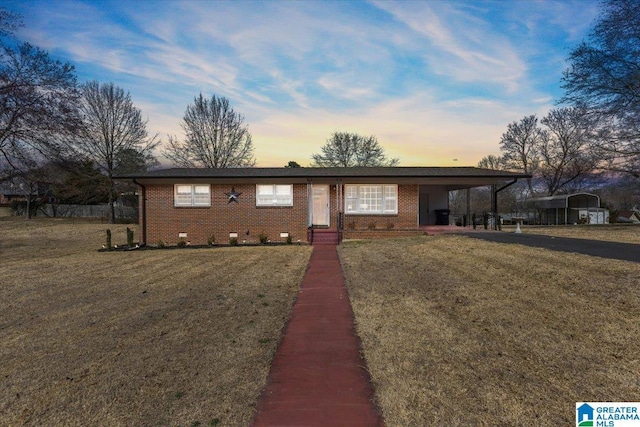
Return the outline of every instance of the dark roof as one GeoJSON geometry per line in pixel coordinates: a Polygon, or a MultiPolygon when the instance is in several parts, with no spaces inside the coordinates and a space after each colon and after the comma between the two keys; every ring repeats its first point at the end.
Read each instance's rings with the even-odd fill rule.
{"type": "Polygon", "coordinates": [[[526,201],[528,205],[543,209],[564,208],[569,207],[569,199],[575,199],[579,198],[586,199],[591,199],[595,201],[596,207],[599,207],[600,197],[594,194],[581,192],[582,193],[576,193],[559,195],[536,198],[531,198],[526,201]]]}
{"type": "Polygon", "coordinates": [[[126,179],[140,178],[151,179],[196,178],[328,178],[376,178],[380,177],[397,178],[499,178],[512,179],[529,177],[529,175],[517,172],[495,170],[469,167],[327,167],[306,167],[302,168],[174,168],[148,171],[135,174],[122,175],[115,178],[126,179]]]}

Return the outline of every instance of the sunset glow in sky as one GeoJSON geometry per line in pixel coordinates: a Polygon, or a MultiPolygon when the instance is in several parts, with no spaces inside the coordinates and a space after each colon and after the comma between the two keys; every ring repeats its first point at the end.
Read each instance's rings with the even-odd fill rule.
{"type": "Polygon", "coordinates": [[[473,166],[486,154],[499,154],[499,141],[508,124],[530,114],[545,115],[562,95],[560,81],[570,50],[586,37],[598,12],[596,1],[352,1],[264,1],[101,1],[9,0],[4,7],[23,15],[25,27],[19,30],[17,37],[47,50],[54,58],[74,63],[80,83],[87,80],[111,81],[131,93],[134,102],[148,119],[148,130],[166,140],[168,134],[182,138],[181,120],[187,105],[200,93],[227,97],[236,111],[243,114],[253,136],[258,167],[283,166],[292,159],[305,167],[334,130],[375,135],[390,157],[399,157],[401,166],[473,166]]]}

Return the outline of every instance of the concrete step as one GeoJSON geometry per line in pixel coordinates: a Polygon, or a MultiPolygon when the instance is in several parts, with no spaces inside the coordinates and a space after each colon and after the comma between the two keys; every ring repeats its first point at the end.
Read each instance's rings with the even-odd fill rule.
{"type": "Polygon", "coordinates": [[[313,235],[313,245],[337,245],[339,242],[339,235],[337,231],[331,230],[325,230],[319,229],[321,230],[314,230],[313,235]]]}

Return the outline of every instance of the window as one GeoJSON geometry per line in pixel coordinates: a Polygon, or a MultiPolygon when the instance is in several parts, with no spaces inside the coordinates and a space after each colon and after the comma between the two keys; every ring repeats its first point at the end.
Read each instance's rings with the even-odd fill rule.
{"type": "Polygon", "coordinates": [[[397,214],[397,185],[345,185],[345,208],[347,214],[397,214]]]}
{"type": "Polygon", "coordinates": [[[293,206],[293,185],[256,185],[256,206],[293,206]]]}
{"type": "Polygon", "coordinates": [[[210,190],[210,185],[195,184],[195,185],[178,184],[174,186],[174,206],[179,207],[207,207],[211,205],[210,190]]]}

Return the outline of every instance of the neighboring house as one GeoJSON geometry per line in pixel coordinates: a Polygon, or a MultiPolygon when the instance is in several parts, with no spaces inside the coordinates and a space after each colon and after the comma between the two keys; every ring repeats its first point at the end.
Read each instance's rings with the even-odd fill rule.
{"type": "Polygon", "coordinates": [[[594,194],[584,193],[569,194],[528,199],[527,204],[529,207],[538,211],[540,216],[540,224],[547,225],[590,224],[605,224],[609,223],[609,210],[600,207],[600,197],[594,194]]]}
{"type": "Polygon", "coordinates": [[[33,188],[30,188],[28,183],[20,178],[14,178],[14,179],[0,183],[0,207],[8,207],[12,200],[26,201],[28,193],[34,198],[42,199],[46,197],[47,191],[46,186],[39,184],[32,184],[33,188]]]}
{"type": "Polygon", "coordinates": [[[527,177],[520,173],[465,167],[360,167],[356,168],[242,168],[212,169],[198,168],[157,170],[117,177],[131,180],[140,186],[139,218],[143,243],[154,244],[160,241],[173,244],[183,238],[194,244],[204,244],[212,234],[219,243],[227,243],[230,237],[237,236],[238,241],[257,242],[261,233],[273,242],[286,240],[288,235],[293,241],[307,242],[327,234],[334,234],[336,239],[419,234],[421,226],[436,224],[436,210],[448,209],[448,191],[495,184],[527,177]]]}

